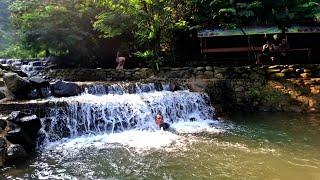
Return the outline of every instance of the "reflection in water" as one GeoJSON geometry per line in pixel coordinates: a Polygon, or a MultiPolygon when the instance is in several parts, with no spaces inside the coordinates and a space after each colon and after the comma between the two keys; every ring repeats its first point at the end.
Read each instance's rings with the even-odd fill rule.
{"type": "Polygon", "coordinates": [[[91,179],[214,179],[320,179],[320,156],[319,152],[320,146],[320,115],[316,114],[303,116],[295,114],[269,113],[247,114],[236,114],[230,117],[233,123],[220,125],[220,129],[216,129],[214,125],[202,125],[198,122],[188,124],[178,123],[173,125],[181,133],[175,134],[159,131],[127,131],[117,134],[104,134],[97,136],[88,137],[83,136],[78,138],[61,141],[46,148],[33,160],[27,163],[25,167],[10,167],[2,172],[7,179],[91,179]],[[199,129],[195,134],[194,127],[199,129]],[[190,130],[191,134],[186,132],[190,130]]]}

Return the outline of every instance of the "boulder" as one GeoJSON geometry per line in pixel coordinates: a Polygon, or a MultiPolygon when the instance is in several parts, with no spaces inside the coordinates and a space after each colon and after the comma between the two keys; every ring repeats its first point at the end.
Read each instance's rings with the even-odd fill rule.
{"type": "Polygon", "coordinates": [[[40,86],[49,86],[49,82],[43,78],[41,77],[36,77],[38,76],[29,78],[29,80],[33,85],[40,86]]]}
{"type": "Polygon", "coordinates": [[[27,94],[27,97],[30,99],[35,99],[39,97],[40,97],[40,95],[37,90],[38,89],[34,89],[30,90],[27,94]]]}
{"type": "Polygon", "coordinates": [[[7,96],[3,93],[5,92],[0,91],[0,100],[5,98],[7,96]]]}
{"type": "Polygon", "coordinates": [[[7,133],[5,136],[5,137],[10,143],[14,144],[18,144],[24,147],[25,150],[31,151],[36,145],[35,139],[33,139],[25,132],[20,128],[16,128],[16,129],[9,131],[7,133]]]}
{"type": "Polygon", "coordinates": [[[19,158],[26,158],[28,156],[25,150],[21,145],[17,144],[12,144],[8,146],[7,152],[8,158],[16,159],[19,158]]]}
{"type": "Polygon", "coordinates": [[[40,92],[39,92],[41,97],[46,98],[51,96],[51,92],[50,87],[42,87],[41,89],[40,87],[40,92]]]}
{"type": "Polygon", "coordinates": [[[0,131],[5,129],[7,125],[7,121],[6,121],[2,119],[0,119],[0,131]]]}
{"type": "Polygon", "coordinates": [[[81,89],[77,84],[70,82],[60,81],[56,81],[52,86],[52,91],[55,96],[62,97],[76,96],[77,95],[80,93],[81,93],[81,89]]]}
{"type": "Polygon", "coordinates": [[[14,111],[8,116],[7,120],[10,121],[15,122],[19,121],[19,119],[26,116],[30,116],[32,114],[20,111],[14,111]]]}
{"type": "Polygon", "coordinates": [[[0,64],[0,68],[3,70],[9,71],[13,71],[13,69],[11,65],[5,64],[0,64]]]}
{"type": "Polygon", "coordinates": [[[22,128],[24,132],[28,133],[28,135],[32,138],[36,138],[38,132],[41,127],[41,123],[39,118],[35,115],[19,111],[15,111],[11,113],[7,119],[9,121],[13,122],[18,125],[22,128]]]}
{"type": "Polygon", "coordinates": [[[206,66],[205,69],[207,71],[213,71],[213,70],[212,66],[206,66]]]}
{"type": "Polygon", "coordinates": [[[31,83],[27,80],[21,77],[15,73],[6,73],[3,78],[8,89],[11,92],[16,96],[19,97],[25,97],[25,96],[29,91],[31,88],[31,83]]]}
{"type": "Polygon", "coordinates": [[[22,77],[28,77],[28,75],[21,70],[19,70],[21,69],[17,70],[12,71],[22,77]]]}
{"type": "Polygon", "coordinates": [[[155,82],[154,85],[156,90],[158,91],[162,91],[163,90],[163,86],[162,86],[161,82],[155,82]]]}
{"type": "Polygon", "coordinates": [[[50,83],[48,81],[41,77],[32,77],[28,79],[34,88],[32,92],[31,90],[28,95],[28,97],[33,98],[31,99],[39,97],[44,98],[49,97],[51,94],[50,87],[50,83]]]}
{"type": "Polygon", "coordinates": [[[6,151],[7,145],[5,139],[4,139],[0,137],[0,167],[3,167],[5,162],[6,155],[6,151]]]}
{"type": "Polygon", "coordinates": [[[41,61],[31,61],[33,62],[29,62],[28,65],[33,66],[43,66],[43,65],[41,61]]]}

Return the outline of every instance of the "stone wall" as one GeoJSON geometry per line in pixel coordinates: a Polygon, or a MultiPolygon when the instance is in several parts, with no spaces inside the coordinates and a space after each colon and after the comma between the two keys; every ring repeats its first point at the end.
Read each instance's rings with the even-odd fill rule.
{"type": "Polygon", "coordinates": [[[157,80],[182,82],[187,84],[193,91],[206,91],[211,98],[213,104],[216,108],[217,112],[244,111],[279,111],[302,112],[320,112],[320,65],[316,64],[309,65],[286,65],[264,66],[221,67],[216,67],[212,66],[200,67],[163,68],[159,71],[155,71],[147,68],[139,68],[127,70],[101,69],[72,69],[52,70],[46,75],[50,78],[74,81],[150,81],[157,80]]]}

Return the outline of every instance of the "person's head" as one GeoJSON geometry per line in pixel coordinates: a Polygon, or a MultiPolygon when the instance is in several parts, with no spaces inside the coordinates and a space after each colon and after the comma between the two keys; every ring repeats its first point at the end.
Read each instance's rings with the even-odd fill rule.
{"type": "Polygon", "coordinates": [[[157,125],[162,125],[160,124],[164,123],[163,116],[161,114],[157,114],[155,118],[155,121],[157,125]]]}

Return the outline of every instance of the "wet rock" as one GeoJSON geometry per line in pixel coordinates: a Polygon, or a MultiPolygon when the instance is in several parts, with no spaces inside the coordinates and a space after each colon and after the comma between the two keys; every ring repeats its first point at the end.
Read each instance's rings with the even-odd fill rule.
{"type": "Polygon", "coordinates": [[[28,75],[21,70],[14,70],[13,72],[17,74],[22,77],[28,77],[28,75]]]}
{"type": "Polygon", "coordinates": [[[0,131],[5,129],[7,125],[7,121],[6,121],[2,119],[0,119],[0,131]]]}
{"type": "Polygon", "coordinates": [[[56,81],[52,86],[52,90],[54,95],[60,97],[66,97],[78,95],[80,92],[81,94],[81,89],[77,84],[70,82],[60,81],[56,81]]]}
{"type": "Polygon", "coordinates": [[[20,145],[18,144],[13,144],[9,145],[9,146],[7,150],[7,154],[8,158],[12,159],[25,158],[28,156],[25,149],[20,145]]]}
{"type": "Polygon", "coordinates": [[[0,167],[3,167],[6,159],[6,155],[7,145],[5,139],[0,137],[0,167]]]}
{"type": "Polygon", "coordinates": [[[6,96],[1,90],[0,93],[0,100],[5,98],[6,96]]]}
{"type": "Polygon", "coordinates": [[[25,116],[29,116],[32,114],[20,111],[14,111],[8,116],[7,120],[9,121],[16,122],[20,120],[18,119],[25,117],[25,116]]]}
{"type": "Polygon", "coordinates": [[[41,123],[39,118],[35,115],[19,111],[13,111],[9,116],[7,120],[13,122],[18,125],[33,138],[36,138],[36,136],[38,132],[41,127],[41,123]]]}
{"type": "Polygon", "coordinates": [[[199,71],[204,71],[206,69],[203,67],[197,67],[196,70],[199,71]]]}
{"type": "Polygon", "coordinates": [[[27,97],[30,99],[35,99],[39,97],[40,97],[40,95],[37,90],[38,89],[33,89],[28,92],[30,93],[27,93],[27,97]]]}
{"type": "Polygon", "coordinates": [[[136,86],[134,84],[130,84],[128,87],[128,93],[131,94],[135,94],[136,92],[136,86]]]}
{"type": "Polygon", "coordinates": [[[206,66],[205,69],[207,71],[212,71],[213,70],[212,66],[206,66]]]}
{"type": "Polygon", "coordinates": [[[25,150],[30,151],[36,146],[35,139],[33,139],[25,132],[21,128],[17,128],[15,129],[10,131],[9,130],[5,136],[6,138],[9,142],[14,144],[18,144],[24,147],[25,150]]]}
{"type": "Polygon", "coordinates": [[[161,82],[155,82],[154,85],[156,90],[158,91],[162,91],[163,90],[163,86],[162,86],[161,82]]]}
{"type": "Polygon", "coordinates": [[[13,71],[14,70],[12,66],[7,64],[0,64],[0,68],[3,70],[9,71],[13,71]]]}
{"type": "Polygon", "coordinates": [[[49,82],[43,78],[41,77],[33,77],[29,78],[29,81],[33,84],[39,86],[44,86],[49,85],[49,82]]]}
{"type": "Polygon", "coordinates": [[[41,77],[30,77],[29,80],[34,88],[31,92],[29,92],[28,96],[33,99],[38,97],[43,98],[49,97],[51,94],[51,92],[49,86],[50,86],[49,82],[41,77]],[[33,91],[35,92],[32,92],[33,91]]]}
{"type": "Polygon", "coordinates": [[[27,80],[21,77],[15,73],[6,73],[3,78],[8,89],[11,92],[16,96],[21,98],[25,97],[27,93],[28,93],[31,88],[31,83],[27,80]]]}
{"type": "Polygon", "coordinates": [[[38,135],[38,132],[41,127],[41,123],[39,118],[35,115],[19,111],[15,111],[11,113],[7,119],[9,122],[9,130],[6,135],[7,140],[11,142],[11,143],[18,144],[22,145],[26,150],[32,150],[35,146],[36,139],[38,135]]]}
{"type": "Polygon", "coordinates": [[[178,85],[172,82],[169,84],[169,89],[170,91],[174,91],[181,90],[181,87],[178,85]]]}
{"type": "Polygon", "coordinates": [[[0,87],[4,87],[5,86],[5,82],[4,81],[0,81],[0,87]]]}

